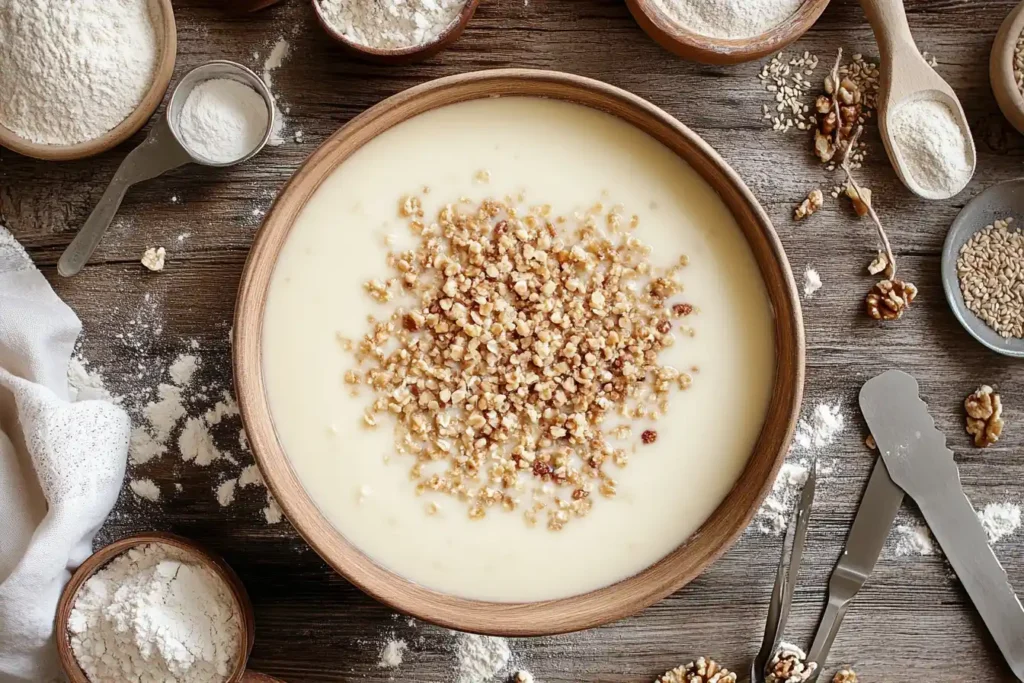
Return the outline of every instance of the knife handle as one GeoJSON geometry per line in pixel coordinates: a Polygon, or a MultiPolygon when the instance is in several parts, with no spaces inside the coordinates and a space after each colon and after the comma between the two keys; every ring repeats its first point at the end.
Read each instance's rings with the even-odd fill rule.
{"type": "Polygon", "coordinates": [[[988,543],[987,535],[973,507],[959,486],[947,487],[944,495],[934,497],[935,505],[919,500],[918,504],[933,533],[1000,650],[1018,679],[1024,682],[1024,609],[1009,582],[1005,571],[988,543]]]}

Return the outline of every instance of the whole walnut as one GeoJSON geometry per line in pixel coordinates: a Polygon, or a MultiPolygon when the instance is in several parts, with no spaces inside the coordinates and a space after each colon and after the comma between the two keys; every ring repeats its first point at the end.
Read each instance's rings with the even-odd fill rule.
{"type": "Polygon", "coordinates": [[[866,310],[869,316],[877,320],[887,321],[896,320],[902,317],[906,310],[916,298],[918,291],[914,284],[896,279],[887,279],[879,282],[871,289],[865,300],[866,310]]]}
{"type": "Polygon", "coordinates": [[[1001,396],[994,391],[991,386],[983,385],[965,399],[964,404],[967,415],[966,420],[966,432],[974,438],[975,447],[986,447],[998,441],[1003,429],[1001,396]]]}

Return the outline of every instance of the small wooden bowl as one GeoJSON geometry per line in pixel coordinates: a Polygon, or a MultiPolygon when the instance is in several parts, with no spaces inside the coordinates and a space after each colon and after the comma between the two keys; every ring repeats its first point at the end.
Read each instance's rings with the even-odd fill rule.
{"type": "Polygon", "coordinates": [[[257,683],[262,679],[245,678],[245,667],[254,642],[255,627],[252,605],[246,590],[239,577],[224,560],[188,539],[166,532],[151,532],[123,538],[99,550],[82,563],[63,590],[57,608],[55,626],[58,654],[62,669],[71,683],[91,683],[79,665],[71,647],[68,623],[78,592],[84,583],[116,557],[134,547],[152,543],[168,545],[183,551],[192,559],[213,571],[227,584],[235,602],[236,612],[239,616],[240,646],[232,673],[225,683],[240,683],[247,680],[257,683]]]}
{"type": "Polygon", "coordinates": [[[0,145],[20,154],[43,160],[64,161],[88,158],[106,151],[123,142],[140,130],[151,117],[161,102],[168,88],[175,64],[177,47],[175,19],[171,0],[154,0],[161,10],[161,25],[162,31],[161,50],[153,80],[148,91],[136,109],[118,125],[100,137],[72,145],[55,145],[35,143],[22,138],[0,124],[0,145]]]}
{"type": "Polygon", "coordinates": [[[351,54],[364,60],[384,64],[405,64],[427,59],[446,49],[458,39],[473,16],[479,4],[479,0],[467,0],[460,13],[450,26],[431,42],[404,48],[390,49],[375,48],[359,44],[349,39],[332,25],[324,15],[319,0],[311,0],[316,17],[325,31],[351,54]]]}
{"type": "Polygon", "coordinates": [[[993,44],[990,57],[990,83],[1000,109],[1009,122],[1020,132],[1024,134],[1024,99],[1017,85],[1014,73],[1014,52],[1017,40],[1024,29],[1024,2],[1020,2],[1009,14],[1001,25],[993,44]]]}
{"type": "Polygon", "coordinates": [[[740,39],[725,39],[706,36],[688,30],[666,16],[655,4],[653,0],[625,0],[636,21],[650,37],[667,50],[683,58],[704,63],[722,65],[741,63],[758,59],[780,50],[802,36],[818,19],[830,0],[806,0],[791,17],[760,36],[740,39]]]}
{"type": "Polygon", "coordinates": [[[740,178],[706,142],[670,115],[631,93],[595,80],[559,72],[516,69],[503,69],[462,74],[429,82],[393,96],[355,118],[320,146],[294,174],[268,213],[248,257],[237,296],[233,358],[236,393],[249,440],[267,484],[296,529],[327,563],[363,591],[401,612],[456,630],[509,636],[535,636],[574,631],[597,626],[634,614],[690,582],[726,551],[747,527],[772,485],[787,452],[800,407],[804,375],[804,336],[797,288],[783,248],[766,213],[740,178]],[[745,468],[725,500],[687,541],[653,566],[614,585],[569,598],[527,603],[500,603],[462,599],[427,589],[383,568],[335,529],[300,483],[277,436],[264,384],[261,329],[272,273],[295,220],[318,187],[340,164],[377,136],[412,117],[454,103],[500,96],[529,96],[567,101],[606,112],[644,131],[685,160],[718,193],[734,215],[758,263],[774,313],[776,358],[775,381],[764,425],[745,468]]]}

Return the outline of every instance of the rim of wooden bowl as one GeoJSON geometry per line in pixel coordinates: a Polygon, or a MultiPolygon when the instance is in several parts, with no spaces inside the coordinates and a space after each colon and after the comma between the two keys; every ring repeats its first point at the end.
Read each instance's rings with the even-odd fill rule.
{"type": "Polygon", "coordinates": [[[239,289],[234,324],[233,365],[237,396],[247,434],[266,483],[296,529],[330,566],[366,593],[397,610],[452,629],[506,636],[533,636],[575,631],[611,622],[640,611],[687,584],[727,550],[748,525],[771,487],[787,451],[799,412],[804,376],[804,334],[796,284],[780,241],[766,213],[740,178],[706,142],[663,110],[629,92],[595,80],[560,72],[518,69],[505,69],[467,73],[432,81],[397,94],[356,117],[321,145],[295,173],[273,204],[250,252],[239,289]],[[638,574],[607,587],[573,597],[532,603],[499,603],[458,598],[422,587],[378,565],[332,526],[300,484],[277,437],[265,390],[262,365],[261,330],[267,292],[278,254],[298,214],[325,178],[355,151],[386,130],[418,114],[453,103],[497,96],[531,96],[564,100],[611,113],[651,135],[681,156],[717,191],[736,217],[758,262],[775,316],[776,373],[767,417],[747,465],[728,496],[705,523],[679,548],[638,574]]]}
{"type": "Polygon", "coordinates": [[[119,145],[140,130],[152,116],[161,102],[169,86],[175,64],[177,48],[176,25],[171,0],[153,0],[161,10],[162,39],[160,55],[151,85],[136,109],[118,125],[100,137],[72,145],[55,145],[35,143],[25,139],[4,126],[0,124],[0,146],[29,157],[50,161],[65,161],[83,159],[97,155],[119,145]]]}
{"type": "Polygon", "coordinates": [[[1005,117],[1019,132],[1024,133],[1024,99],[1017,85],[1013,70],[1015,44],[1024,29],[1024,2],[1020,2],[1005,18],[998,31],[991,50],[989,70],[991,86],[999,107],[1005,117]]]}
{"type": "Polygon", "coordinates": [[[350,53],[365,60],[383,64],[405,64],[430,58],[442,51],[458,40],[477,9],[480,0],[467,0],[457,18],[435,39],[428,43],[395,49],[375,48],[359,44],[347,38],[331,24],[323,14],[319,0],[311,0],[317,20],[326,33],[350,53]]]}
{"type": "Polygon", "coordinates": [[[79,665],[71,647],[68,626],[70,615],[79,591],[83,584],[116,557],[136,546],[154,543],[168,545],[179,549],[216,573],[228,586],[238,612],[242,617],[239,622],[243,646],[239,648],[232,673],[225,683],[241,683],[246,664],[254,643],[255,630],[254,615],[251,601],[242,581],[230,566],[223,559],[192,540],[168,532],[149,532],[125,537],[98,550],[81,564],[62,591],[58,605],[55,620],[55,631],[58,654],[62,669],[72,683],[91,683],[79,665]]]}
{"type": "Polygon", "coordinates": [[[743,39],[727,39],[710,37],[689,30],[674,22],[650,0],[625,0],[634,18],[644,31],[660,45],[669,51],[683,58],[704,63],[721,65],[734,64],[755,60],[782,49],[799,38],[815,23],[829,3],[829,0],[806,0],[795,13],[783,22],[761,35],[743,39]]]}

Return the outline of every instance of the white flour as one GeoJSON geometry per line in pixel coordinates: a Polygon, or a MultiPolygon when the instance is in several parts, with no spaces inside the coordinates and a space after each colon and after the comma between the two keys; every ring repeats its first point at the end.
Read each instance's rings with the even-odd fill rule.
{"type": "Polygon", "coordinates": [[[506,639],[463,633],[458,636],[456,647],[457,664],[456,675],[456,683],[481,683],[490,681],[507,666],[511,655],[506,639]]]}
{"type": "Polygon", "coordinates": [[[921,555],[931,555],[935,553],[935,544],[929,529],[926,525],[913,525],[901,524],[896,526],[895,531],[896,544],[895,549],[896,556],[921,555]]]}
{"type": "Polygon", "coordinates": [[[186,147],[194,154],[203,159],[217,163],[228,163],[241,159],[258,147],[266,133],[270,114],[264,98],[248,85],[228,78],[219,78],[206,81],[195,87],[189,95],[180,113],[177,124],[186,147]]]}
{"type": "Polygon", "coordinates": [[[416,46],[431,42],[440,36],[457,18],[465,4],[465,0],[376,0],[372,3],[361,0],[319,0],[322,13],[328,23],[354,43],[374,48],[393,49],[416,46]]]}
{"type": "Polygon", "coordinates": [[[788,526],[792,510],[806,481],[812,460],[818,460],[817,473],[819,477],[831,474],[835,470],[834,461],[827,459],[829,447],[839,439],[845,428],[846,421],[839,403],[821,402],[814,407],[809,418],[799,420],[788,459],[783,465],[770,493],[755,516],[754,525],[759,532],[775,536],[781,535],[788,526]]]}
{"type": "Polygon", "coordinates": [[[655,4],[670,20],[695,33],[715,38],[730,39],[748,38],[761,35],[788,19],[802,5],[804,0],[654,0],[655,4]]]}
{"type": "Polygon", "coordinates": [[[160,491],[156,484],[150,479],[138,479],[130,481],[129,488],[139,497],[150,502],[157,502],[160,498],[160,491]]]}
{"type": "Polygon", "coordinates": [[[961,190],[970,179],[972,172],[964,133],[952,111],[946,104],[932,100],[912,100],[899,107],[891,117],[890,133],[906,164],[906,172],[926,190],[951,195],[961,190]]]}
{"type": "Polygon", "coordinates": [[[200,363],[197,356],[183,353],[176,357],[169,368],[169,374],[172,380],[175,384],[180,386],[189,384],[200,363]]]}
{"type": "Polygon", "coordinates": [[[72,401],[103,400],[115,403],[120,402],[107,390],[102,376],[98,371],[88,370],[88,361],[78,356],[73,356],[69,364],[68,373],[69,394],[72,401]]]}
{"type": "Polygon", "coordinates": [[[990,544],[996,543],[1005,537],[1014,533],[1018,530],[1021,524],[1021,509],[1018,505],[1010,503],[992,503],[987,505],[978,514],[982,524],[988,536],[990,544]]]}
{"type": "Polygon", "coordinates": [[[812,298],[817,291],[822,288],[822,281],[819,274],[815,269],[809,267],[805,270],[804,277],[804,285],[803,290],[806,298],[812,298]]]}
{"type": "Polygon", "coordinates": [[[161,544],[148,544],[128,551],[115,559],[83,585],[70,615],[71,645],[77,660],[91,681],[113,681],[219,683],[227,679],[240,645],[239,618],[229,589],[222,579],[206,568],[192,564],[177,550],[161,544]]]}
{"type": "Polygon", "coordinates": [[[392,639],[385,644],[381,651],[378,662],[378,668],[393,669],[401,666],[405,654],[408,648],[406,641],[401,639],[392,639]]]}
{"type": "Polygon", "coordinates": [[[100,137],[126,119],[143,99],[153,80],[160,47],[160,12],[146,0],[0,0],[0,123],[24,138],[36,143],[59,145],[75,144],[100,137]]]}

